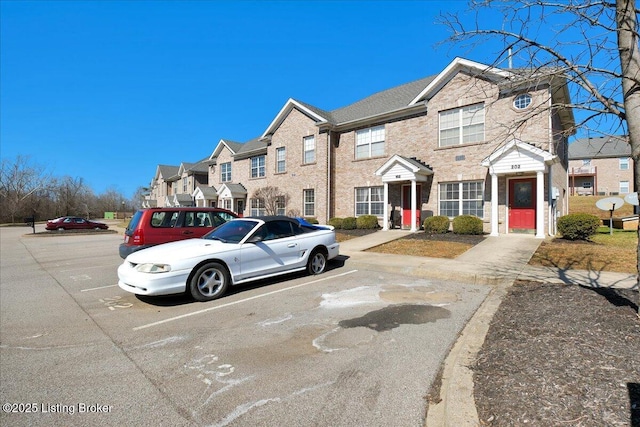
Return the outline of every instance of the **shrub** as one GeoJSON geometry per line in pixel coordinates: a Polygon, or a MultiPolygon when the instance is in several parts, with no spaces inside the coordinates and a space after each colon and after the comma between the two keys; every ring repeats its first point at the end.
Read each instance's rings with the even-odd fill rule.
{"type": "Polygon", "coordinates": [[[559,233],[561,234],[564,239],[573,240],[588,240],[591,236],[595,234],[600,224],[600,219],[595,215],[583,213],[577,213],[575,214],[570,214],[560,217],[557,224],[559,233]]]}
{"type": "Polygon", "coordinates": [[[379,226],[378,222],[378,218],[374,215],[363,215],[358,217],[356,221],[356,225],[358,229],[377,229],[379,226]]]}
{"type": "Polygon", "coordinates": [[[446,216],[438,215],[440,216],[433,216],[429,217],[424,220],[423,226],[425,233],[432,234],[443,234],[448,232],[450,223],[449,218],[446,216]]]}
{"type": "Polygon", "coordinates": [[[336,229],[340,229],[344,227],[342,227],[343,219],[341,218],[336,218],[338,217],[334,218],[330,218],[328,222],[328,225],[330,225],[334,227],[336,229]]]}
{"type": "Polygon", "coordinates": [[[479,235],[483,234],[483,224],[481,219],[475,216],[469,215],[460,215],[462,216],[455,217],[452,222],[452,228],[454,233],[458,234],[475,235],[479,235]]]}
{"type": "Polygon", "coordinates": [[[304,219],[311,224],[319,224],[319,221],[314,217],[305,217],[304,219]]]}
{"type": "Polygon", "coordinates": [[[347,217],[342,220],[342,229],[347,230],[352,230],[357,228],[357,219],[354,217],[347,217]]]}

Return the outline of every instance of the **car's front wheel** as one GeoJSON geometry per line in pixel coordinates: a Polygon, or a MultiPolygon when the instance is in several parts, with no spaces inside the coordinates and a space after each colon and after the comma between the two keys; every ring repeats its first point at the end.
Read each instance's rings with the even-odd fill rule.
{"type": "Polygon", "coordinates": [[[312,252],[309,258],[307,265],[307,272],[312,275],[322,274],[325,271],[327,263],[327,255],[321,250],[317,249],[312,252]]]}
{"type": "Polygon", "coordinates": [[[207,301],[215,299],[223,295],[228,287],[230,280],[229,274],[227,270],[222,264],[215,262],[210,262],[203,265],[197,269],[190,282],[189,287],[190,292],[193,298],[198,301],[207,301]]]}

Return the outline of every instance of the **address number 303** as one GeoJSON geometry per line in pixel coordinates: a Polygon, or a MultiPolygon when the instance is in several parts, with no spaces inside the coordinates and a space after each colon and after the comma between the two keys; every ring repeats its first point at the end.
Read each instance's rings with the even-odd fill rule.
{"type": "Polygon", "coordinates": [[[521,167],[521,165],[519,164],[512,164],[511,167],[512,170],[520,169],[521,167]]]}

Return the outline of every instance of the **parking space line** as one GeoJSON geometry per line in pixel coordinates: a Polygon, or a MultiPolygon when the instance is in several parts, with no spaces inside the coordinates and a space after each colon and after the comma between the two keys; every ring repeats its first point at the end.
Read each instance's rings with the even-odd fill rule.
{"type": "Polygon", "coordinates": [[[110,285],[99,287],[91,288],[87,289],[83,289],[79,292],[87,292],[91,291],[104,289],[108,288],[117,287],[118,285],[116,284],[114,285],[110,285]]]}
{"type": "Polygon", "coordinates": [[[235,305],[253,300],[302,287],[328,280],[343,276],[357,272],[359,270],[353,270],[329,277],[324,277],[319,279],[297,285],[281,289],[250,297],[240,300],[201,310],[162,320],[133,328],[134,331],[137,331],[177,320],[215,310],[235,305]]]}

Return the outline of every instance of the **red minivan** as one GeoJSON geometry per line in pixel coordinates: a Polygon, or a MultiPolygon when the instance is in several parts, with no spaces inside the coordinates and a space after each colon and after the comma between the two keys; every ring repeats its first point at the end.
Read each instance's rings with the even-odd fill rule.
{"type": "Polygon", "coordinates": [[[119,256],[124,259],[133,252],[155,245],[181,240],[200,237],[227,221],[238,216],[232,212],[221,208],[205,207],[178,207],[174,208],[164,207],[162,208],[151,208],[139,210],[134,214],[127,227],[124,234],[124,241],[119,247],[119,256]]]}

